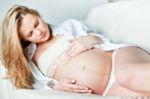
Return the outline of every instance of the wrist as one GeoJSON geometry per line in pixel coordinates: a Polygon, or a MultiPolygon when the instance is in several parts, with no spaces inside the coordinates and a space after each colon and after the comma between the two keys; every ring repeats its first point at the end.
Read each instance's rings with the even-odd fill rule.
{"type": "Polygon", "coordinates": [[[95,46],[93,45],[98,45],[103,43],[102,39],[99,37],[94,35],[90,35],[91,37],[92,45],[95,46]]]}

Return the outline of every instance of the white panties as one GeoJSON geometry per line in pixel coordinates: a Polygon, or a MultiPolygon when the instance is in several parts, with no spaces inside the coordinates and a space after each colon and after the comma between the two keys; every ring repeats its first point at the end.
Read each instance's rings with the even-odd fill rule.
{"type": "Polygon", "coordinates": [[[105,96],[106,95],[108,91],[111,86],[115,81],[114,70],[115,66],[114,68],[115,62],[115,57],[118,50],[117,49],[113,51],[112,58],[112,67],[110,76],[109,81],[107,85],[105,91],[104,89],[103,96],[105,96]]]}

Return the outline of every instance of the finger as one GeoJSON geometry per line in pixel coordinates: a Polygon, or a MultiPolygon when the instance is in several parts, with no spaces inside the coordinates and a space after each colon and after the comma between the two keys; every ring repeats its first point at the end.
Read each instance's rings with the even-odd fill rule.
{"type": "Polygon", "coordinates": [[[70,39],[69,42],[73,43],[71,42],[75,41],[75,39],[70,39]]]}
{"type": "Polygon", "coordinates": [[[79,50],[81,49],[77,48],[73,50],[71,51],[73,52],[71,52],[67,55],[65,57],[66,60],[69,60],[73,57],[77,55],[81,52],[83,52],[79,50]]]}
{"type": "Polygon", "coordinates": [[[67,78],[65,79],[63,79],[58,82],[68,84],[72,84],[76,83],[76,80],[67,78]]]}
{"type": "Polygon", "coordinates": [[[65,56],[67,57],[71,56],[74,52],[74,50],[76,50],[78,48],[75,44],[74,46],[70,46],[70,47],[66,52],[65,56]]]}
{"type": "Polygon", "coordinates": [[[68,48],[70,49],[79,44],[75,43],[75,41],[74,41],[71,43],[70,44],[68,48]]]}
{"type": "Polygon", "coordinates": [[[79,43],[75,43],[71,44],[69,48],[66,52],[67,52],[66,55],[71,55],[72,56],[76,55],[76,54],[81,52],[85,50],[85,48],[79,43]]]}
{"type": "Polygon", "coordinates": [[[72,43],[70,43],[68,47],[65,51],[66,55],[75,45],[72,43]]]}
{"type": "Polygon", "coordinates": [[[59,80],[59,83],[54,86],[54,89],[58,90],[69,91],[70,91],[70,86],[74,84],[75,82],[76,84],[76,81],[71,79],[63,79],[59,80]]]}
{"type": "Polygon", "coordinates": [[[63,89],[65,91],[72,92],[85,93],[90,93],[93,91],[87,87],[74,84],[76,83],[76,80],[67,79],[63,79],[62,81],[61,79],[61,84],[62,88],[60,89],[63,89]]]}
{"type": "Polygon", "coordinates": [[[85,93],[92,93],[92,90],[87,87],[80,86],[76,85],[72,86],[72,84],[69,88],[68,86],[68,89],[65,89],[72,92],[85,93]]]}
{"type": "Polygon", "coordinates": [[[77,48],[75,49],[68,55],[72,57],[75,56],[81,52],[83,51],[79,48],[77,48]]]}
{"type": "Polygon", "coordinates": [[[84,86],[82,86],[75,84],[69,84],[67,85],[70,90],[89,90],[89,88],[84,86]]]}
{"type": "Polygon", "coordinates": [[[76,55],[76,54],[80,52],[80,48],[76,47],[72,49],[68,54],[70,57],[71,55],[71,57],[76,55]]]}
{"type": "Polygon", "coordinates": [[[81,93],[92,93],[92,90],[72,90],[72,92],[81,93]]]}

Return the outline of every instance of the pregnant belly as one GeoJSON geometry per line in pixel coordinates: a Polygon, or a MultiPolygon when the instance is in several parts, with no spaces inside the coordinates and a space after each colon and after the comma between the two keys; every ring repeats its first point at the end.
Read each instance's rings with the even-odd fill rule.
{"type": "Polygon", "coordinates": [[[68,61],[67,62],[60,64],[62,65],[57,66],[56,70],[54,74],[54,79],[60,80],[58,79],[66,78],[75,79],[77,83],[77,84],[81,85],[86,86],[92,89],[94,94],[102,94],[108,82],[109,77],[111,69],[111,53],[109,52],[105,52],[99,49],[94,49],[87,51],[80,54],[72,58],[68,61]]]}

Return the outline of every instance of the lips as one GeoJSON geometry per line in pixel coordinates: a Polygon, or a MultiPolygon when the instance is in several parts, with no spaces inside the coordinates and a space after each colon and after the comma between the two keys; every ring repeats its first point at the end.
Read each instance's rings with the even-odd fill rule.
{"type": "Polygon", "coordinates": [[[43,32],[41,35],[41,38],[45,37],[46,33],[47,32],[43,32]]]}
{"type": "Polygon", "coordinates": [[[43,32],[41,36],[41,39],[46,39],[47,41],[48,37],[47,32],[43,32]]]}

